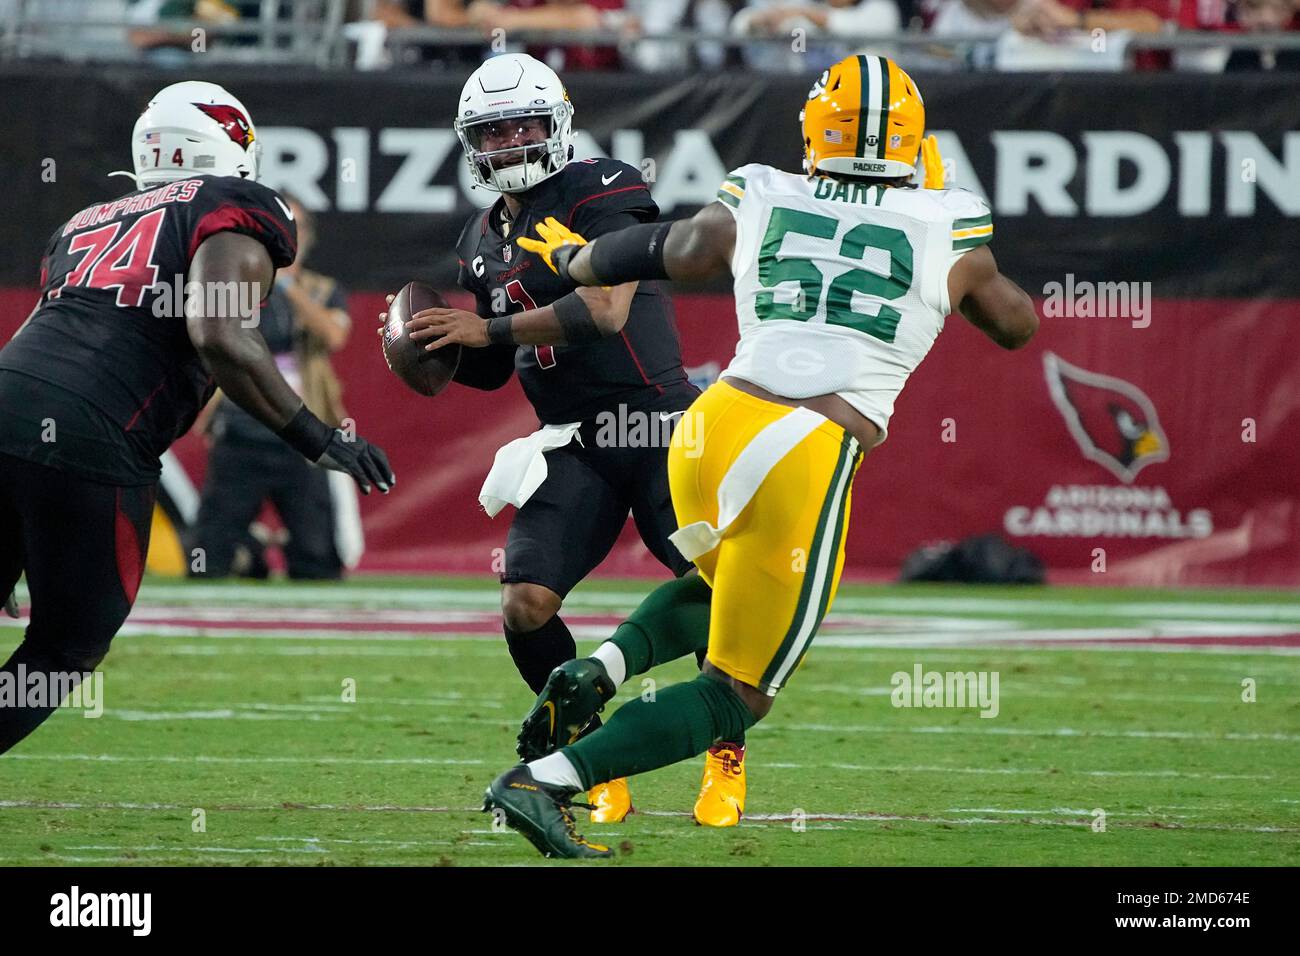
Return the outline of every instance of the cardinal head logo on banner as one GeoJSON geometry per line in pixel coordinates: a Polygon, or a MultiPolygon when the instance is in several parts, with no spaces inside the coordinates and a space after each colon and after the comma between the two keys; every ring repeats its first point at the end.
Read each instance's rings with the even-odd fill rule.
{"type": "Polygon", "coordinates": [[[1045,375],[1050,395],[1085,457],[1105,467],[1123,482],[1131,484],[1144,466],[1169,459],[1169,446],[1153,404],[1145,393],[1128,381],[1079,368],[1050,352],[1044,354],[1045,375]]]}

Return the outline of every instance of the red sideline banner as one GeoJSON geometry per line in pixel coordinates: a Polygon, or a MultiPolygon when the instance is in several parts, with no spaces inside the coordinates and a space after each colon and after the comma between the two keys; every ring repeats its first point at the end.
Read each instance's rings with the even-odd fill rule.
{"type": "MultiPolygon", "coordinates": [[[[1300,357],[1292,336],[1300,320],[1300,300],[1153,300],[1143,319],[1091,318],[1077,288],[1068,309],[1040,299],[1041,331],[1026,349],[1006,353],[954,316],[900,397],[887,441],[868,456],[855,482],[846,574],[855,579],[893,578],[905,554],[924,544],[994,531],[1042,556],[1054,581],[1141,585],[1295,585],[1300,579],[1300,357]]],[[[392,494],[362,499],[366,570],[492,573],[499,563],[512,508],[489,520],[476,499],[497,447],[538,427],[516,381],[493,393],[455,385],[433,400],[412,393],[387,371],[370,322],[383,307],[382,294],[357,294],[349,303],[359,331],[335,362],[346,384],[345,401],[360,430],[387,449],[400,481],[392,494]]],[[[737,334],[731,298],[723,295],[676,295],[675,303],[687,364],[697,381],[712,380],[731,357],[737,334]]],[[[664,575],[629,527],[601,572],[635,576],[664,575]]],[[[1,341],[6,341],[36,299],[34,290],[0,293],[1,341]]],[[[175,449],[198,484],[203,472],[203,443],[189,435],[175,449]]],[[[448,299],[467,306],[465,295],[453,292],[448,299]]]]}

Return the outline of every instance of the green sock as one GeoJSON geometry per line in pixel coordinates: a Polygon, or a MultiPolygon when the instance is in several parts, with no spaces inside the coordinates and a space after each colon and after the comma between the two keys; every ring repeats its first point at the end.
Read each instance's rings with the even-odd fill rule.
{"type": "Polygon", "coordinates": [[[601,729],[564,748],[563,752],[577,771],[585,788],[613,779],[654,770],[703,753],[718,740],[735,741],[756,721],[742,698],[727,684],[704,674],[692,681],[672,685],[658,692],[653,702],[638,698],[623,705],[601,729]]]}
{"type": "Polygon", "coordinates": [[[621,651],[626,662],[628,676],[641,674],[653,667],[707,648],[708,642],[712,589],[697,573],[667,582],[654,590],[616,631],[610,639],[621,651]]]}

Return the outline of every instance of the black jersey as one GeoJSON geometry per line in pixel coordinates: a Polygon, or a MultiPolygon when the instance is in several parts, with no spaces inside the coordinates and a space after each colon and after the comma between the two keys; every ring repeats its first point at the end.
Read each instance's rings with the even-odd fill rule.
{"type": "MultiPolygon", "coordinates": [[[[582,346],[497,346],[463,350],[456,381],[485,389],[505,384],[513,367],[542,424],[556,424],[588,420],[623,403],[632,409],[650,405],[670,391],[693,391],[685,375],[670,301],[654,282],[640,282],[622,333],[582,346]]],[[[458,242],[459,285],[476,296],[480,316],[517,313],[548,305],[576,288],[553,273],[539,256],[518,247],[519,236],[536,238],[535,225],[551,215],[586,239],[657,218],[658,209],[638,170],[623,162],[603,158],[575,162],[527,192],[517,220],[505,221],[504,199],[469,219],[458,242]]]]}
{"type": "MultiPolygon", "coordinates": [[[[296,254],[296,227],[284,202],[269,188],[235,177],[200,176],[135,192],[82,210],[54,233],[42,259],[41,298],[36,313],[0,352],[0,451],[102,481],[126,485],[151,483],[159,473],[159,456],[188,428],[213,392],[213,384],[189,339],[182,307],[191,258],[205,238],[223,231],[243,233],[264,243],[276,268],[292,264],[296,254]]],[[[253,290],[231,290],[248,298],[253,290]]]]}

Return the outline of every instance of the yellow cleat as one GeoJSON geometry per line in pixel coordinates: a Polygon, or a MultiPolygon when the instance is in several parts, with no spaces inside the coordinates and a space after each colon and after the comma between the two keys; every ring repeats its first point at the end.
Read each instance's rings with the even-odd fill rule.
{"type": "Polygon", "coordinates": [[[744,746],[731,743],[720,743],[707,751],[701,791],[694,808],[693,817],[697,824],[716,827],[736,826],[743,815],[746,790],[746,782],[744,766],[744,746]]]}
{"type": "Polygon", "coordinates": [[[594,808],[591,812],[590,823],[618,823],[623,821],[627,815],[633,811],[627,778],[618,778],[592,788],[587,795],[594,808]]]}

